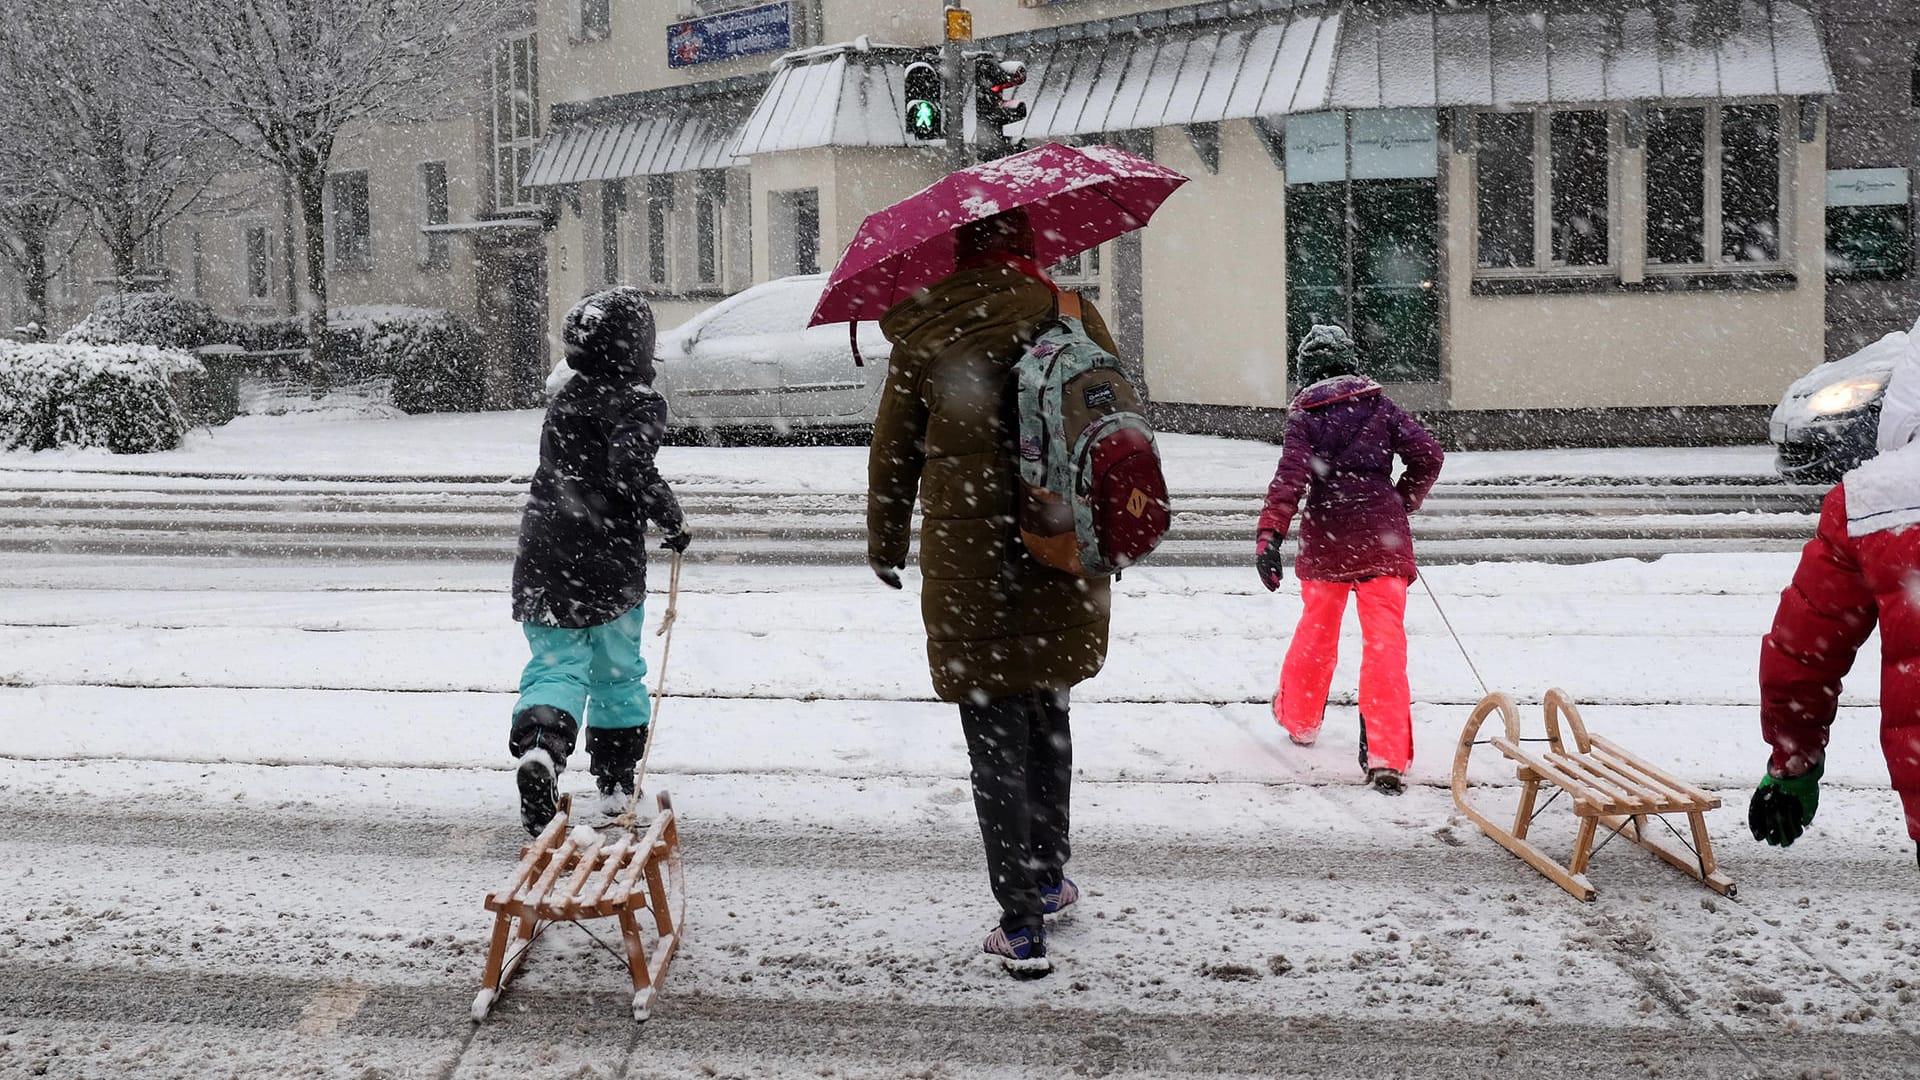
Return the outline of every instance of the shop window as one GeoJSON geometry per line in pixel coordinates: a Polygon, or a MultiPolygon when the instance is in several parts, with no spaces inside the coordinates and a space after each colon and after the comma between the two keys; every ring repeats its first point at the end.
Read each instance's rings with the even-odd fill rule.
{"type": "Polygon", "coordinates": [[[648,285],[663,288],[668,285],[670,272],[669,245],[674,189],[674,178],[667,175],[648,176],[645,216],[646,270],[645,278],[648,285]]]}
{"type": "MultiPolygon", "coordinates": [[[[444,161],[422,163],[418,168],[418,220],[423,229],[448,225],[450,206],[447,167],[444,161]]],[[[446,233],[422,231],[418,254],[421,268],[433,270],[446,269],[451,263],[451,239],[446,233]]]]}
{"type": "Polygon", "coordinates": [[[1478,267],[1488,271],[1603,268],[1610,265],[1611,136],[1609,115],[1603,110],[1556,110],[1533,112],[1483,113],[1476,116],[1475,149],[1478,267]]]}
{"type": "Polygon", "coordinates": [[[771,193],[770,235],[773,269],[776,276],[819,274],[820,222],[818,189],[809,188],[771,193]]]}
{"type": "Polygon", "coordinates": [[[364,170],[333,175],[328,178],[332,265],[343,270],[365,270],[370,268],[372,259],[369,178],[364,170]]]}
{"type": "Polygon", "coordinates": [[[1724,105],[1716,108],[1679,107],[1648,110],[1646,121],[1647,262],[1668,267],[1777,265],[1781,258],[1781,110],[1775,103],[1724,105]]]}
{"type": "Polygon", "coordinates": [[[697,174],[695,208],[695,256],[697,285],[717,288],[721,285],[725,269],[725,219],[726,181],[724,172],[708,171],[697,174]]]}
{"type": "Polygon", "coordinates": [[[246,295],[251,301],[268,301],[272,294],[272,233],[267,225],[251,225],[244,230],[244,262],[246,295]]]}
{"type": "Polygon", "coordinates": [[[602,283],[610,286],[619,284],[621,276],[620,247],[621,216],[625,208],[625,185],[618,179],[603,182],[601,186],[599,236],[599,265],[602,283]]]}
{"type": "Polygon", "coordinates": [[[1832,278],[1878,280],[1905,277],[1911,264],[1912,241],[1908,170],[1896,168],[1829,170],[1827,181],[1826,238],[1827,275],[1832,278]]]}

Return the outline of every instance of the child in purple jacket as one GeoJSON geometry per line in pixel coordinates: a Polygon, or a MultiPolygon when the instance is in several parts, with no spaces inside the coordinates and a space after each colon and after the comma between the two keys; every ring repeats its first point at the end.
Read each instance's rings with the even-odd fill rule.
{"type": "Polygon", "coordinates": [[[1258,525],[1256,565],[1265,588],[1276,590],[1283,574],[1279,548],[1297,511],[1301,520],[1297,568],[1304,608],[1286,657],[1273,705],[1274,716],[1297,745],[1312,745],[1321,725],[1338,650],[1339,635],[1349,592],[1356,596],[1363,639],[1359,700],[1362,727],[1359,761],[1369,783],[1384,794],[1401,794],[1413,751],[1404,618],[1407,590],[1416,573],[1409,519],[1438,478],[1444,454],[1434,436],[1386,396],[1376,382],[1358,373],[1357,349],[1339,326],[1315,325],[1298,348],[1298,370],[1303,387],[1290,405],[1282,455],[1258,525]],[[1397,483],[1392,475],[1396,455],[1407,465],[1397,483]]]}

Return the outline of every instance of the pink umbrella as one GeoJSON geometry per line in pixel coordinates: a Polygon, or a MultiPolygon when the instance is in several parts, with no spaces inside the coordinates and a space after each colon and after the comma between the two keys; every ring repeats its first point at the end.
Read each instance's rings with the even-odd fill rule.
{"type": "Polygon", "coordinates": [[[1037,263],[1047,266],[1144,225],[1165,199],[1189,178],[1145,159],[1107,146],[1072,147],[1052,143],[956,172],[913,195],[867,217],[835,269],[808,325],[873,320],[909,294],[955,271],[955,229],[1017,207],[1026,211],[1034,231],[1037,263]]]}

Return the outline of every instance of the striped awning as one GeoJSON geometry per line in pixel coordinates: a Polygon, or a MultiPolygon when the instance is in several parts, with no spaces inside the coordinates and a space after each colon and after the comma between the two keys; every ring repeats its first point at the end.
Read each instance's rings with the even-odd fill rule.
{"type": "Polygon", "coordinates": [[[1121,20],[1103,33],[1086,26],[1012,36],[1005,47],[1028,61],[1028,81],[1017,97],[1029,103],[1030,117],[1008,133],[1027,140],[1344,109],[1430,108],[1833,93],[1833,77],[1807,0],[1735,0],[1723,4],[1688,0],[1546,0],[1528,5],[1506,4],[1438,8],[1428,0],[1404,0],[1400,3],[1304,6],[1266,12],[1255,21],[1184,27],[1150,25],[1151,13],[1121,20]]]}
{"type": "Polygon", "coordinates": [[[1029,104],[1029,116],[1022,124],[1009,126],[1008,133],[1032,142],[1059,136],[1140,129],[1322,110],[1331,107],[1328,97],[1341,17],[1334,8],[1284,16],[1260,26],[1222,27],[1155,34],[1129,34],[1036,52],[1028,60],[1028,81],[1017,96],[1029,104]]]}
{"type": "Polygon", "coordinates": [[[542,141],[529,167],[523,186],[544,187],[743,165],[731,152],[738,128],[721,116],[683,104],[677,114],[666,113],[625,121],[584,122],[559,129],[542,141]]]}
{"type": "Polygon", "coordinates": [[[896,51],[849,45],[812,50],[787,56],[764,94],[742,127],[735,152],[740,156],[827,146],[913,146],[904,126],[904,71],[910,59],[896,51]]]}
{"type": "Polygon", "coordinates": [[[1726,3],[1642,0],[1603,4],[1560,2],[1439,10],[1425,4],[1383,9],[1355,7],[1343,29],[1330,99],[1334,108],[1486,106],[1830,94],[1835,86],[1816,23],[1803,0],[1738,0],[1726,3]]]}

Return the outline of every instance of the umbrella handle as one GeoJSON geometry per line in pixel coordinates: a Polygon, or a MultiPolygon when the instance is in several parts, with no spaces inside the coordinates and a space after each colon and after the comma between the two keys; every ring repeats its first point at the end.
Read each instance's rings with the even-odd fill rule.
{"type": "Polygon", "coordinates": [[[849,342],[856,367],[865,367],[857,342],[857,321],[849,321],[849,342]]]}

